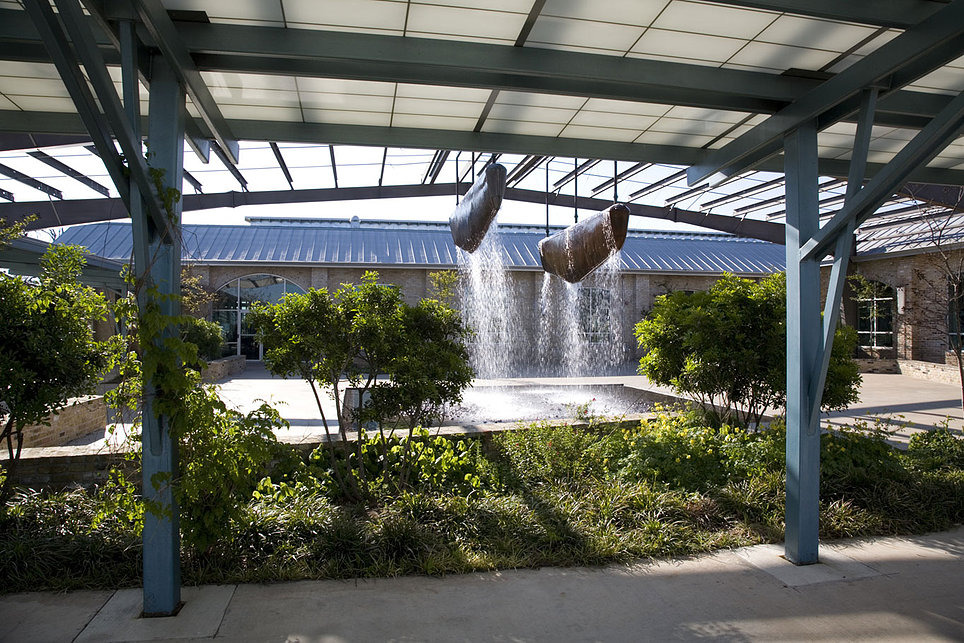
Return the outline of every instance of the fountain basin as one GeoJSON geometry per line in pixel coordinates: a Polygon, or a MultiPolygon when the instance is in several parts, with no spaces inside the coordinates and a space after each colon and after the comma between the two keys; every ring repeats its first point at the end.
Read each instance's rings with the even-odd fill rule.
{"type": "Polygon", "coordinates": [[[467,425],[530,422],[544,420],[585,419],[585,415],[608,417],[636,416],[650,411],[654,404],[667,404],[678,402],[678,398],[654,391],[629,387],[619,384],[555,384],[497,381],[475,384],[464,392],[462,404],[449,410],[442,424],[450,425],[467,425]]]}

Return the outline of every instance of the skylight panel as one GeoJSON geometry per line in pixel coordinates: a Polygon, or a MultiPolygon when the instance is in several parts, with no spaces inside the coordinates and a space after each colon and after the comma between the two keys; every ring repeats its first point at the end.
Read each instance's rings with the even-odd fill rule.
{"type": "Polygon", "coordinates": [[[739,8],[709,3],[676,0],[667,6],[652,25],[655,28],[681,32],[688,32],[742,39],[752,39],[779,17],[779,13],[739,8]]]}
{"type": "Polygon", "coordinates": [[[653,54],[683,59],[696,59],[721,63],[727,61],[743,47],[748,41],[734,38],[727,38],[686,32],[670,31],[659,29],[648,29],[632,48],[632,53],[644,56],[653,54]]]}

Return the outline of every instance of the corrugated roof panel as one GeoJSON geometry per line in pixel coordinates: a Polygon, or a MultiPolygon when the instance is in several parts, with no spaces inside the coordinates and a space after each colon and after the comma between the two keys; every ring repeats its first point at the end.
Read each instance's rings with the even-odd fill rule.
{"type": "MultiPolygon", "coordinates": [[[[296,226],[249,225],[237,226],[187,225],[183,232],[185,260],[207,263],[361,264],[368,265],[452,266],[458,263],[458,254],[446,224],[411,226],[400,224],[365,224],[360,228],[313,223],[296,226]]],[[[625,270],[640,271],[761,274],[783,269],[785,252],[782,246],[720,234],[697,233],[633,232],[629,234],[621,253],[625,270]]],[[[58,242],[85,245],[98,255],[125,261],[131,256],[130,224],[106,222],[70,228],[58,238],[58,242]]],[[[502,229],[503,253],[508,268],[537,269],[541,267],[537,246],[545,231],[539,226],[507,226],[502,229]]]]}

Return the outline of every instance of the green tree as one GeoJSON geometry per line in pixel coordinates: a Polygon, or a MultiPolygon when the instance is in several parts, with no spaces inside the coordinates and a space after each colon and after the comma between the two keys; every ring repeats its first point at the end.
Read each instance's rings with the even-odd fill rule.
{"type": "MultiPolygon", "coordinates": [[[[351,457],[339,464],[331,439],[329,420],[325,415],[318,388],[326,389],[335,405],[340,438],[347,445],[349,425],[374,419],[380,422],[381,446],[387,448],[385,425],[391,421],[408,426],[410,436],[413,429],[439,418],[445,403],[456,403],[472,377],[465,341],[468,332],[457,312],[437,300],[424,300],[414,306],[402,302],[398,288],[377,284],[377,273],[368,272],[360,285],[343,284],[336,292],[312,289],[303,294],[289,294],[276,305],[256,305],[250,317],[264,348],[264,360],[269,371],[285,377],[298,376],[310,383],[328,438],[329,465],[344,495],[357,499],[364,497],[368,477],[387,473],[383,470],[369,474],[362,430],[351,457]],[[344,384],[358,389],[359,400],[371,397],[360,416],[341,402],[344,384]]],[[[385,456],[374,465],[376,469],[389,461],[385,456]]]]}
{"type": "MultiPolygon", "coordinates": [[[[726,274],[708,291],[689,294],[678,292],[660,297],[647,317],[635,326],[638,343],[646,352],[640,362],[639,371],[655,383],[674,387],[677,391],[692,395],[708,410],[715,410],[723,419],[746,423],[758,423],[768,407],[784,407],[786,398],[786,335],[785,274],[779,273],[757,282],[726,274]]],[[[856,334],[851,327],[837,328],[822,404],[825,409],[841,409],[857,399],[860,376],[852,356],[856,343],[856,334]]]]}
{"type": "Polygon", "coordinates": [[[108,310],[105,297],[78,281],[85,262],[82,250],[76,247],[51,246],[42,258],[41,276],[34,283],[8,274],[0,275],[0,399],[5,419],[0,439],[6,441],[9,458],[2,496],[6,496],[11,488],[23,442],[23,431],[26,426],[42,422],[50,415],[66,405],[70,398],[92,392],[107,363],[110,342],[96,341],[91,324],[106,317],[108,310]]]}

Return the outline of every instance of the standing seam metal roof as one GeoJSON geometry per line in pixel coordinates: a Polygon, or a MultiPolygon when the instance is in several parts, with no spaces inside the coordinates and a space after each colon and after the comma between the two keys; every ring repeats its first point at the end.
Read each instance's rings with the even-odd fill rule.
{"type": "MultiPolygon", "coordinates": [[[[202,263],[273,263],[296,264],[454,267],[459,264],[458,254],[447,225],[409,227],[402,224],[363,224],[358,227],[321,223],[300,225],[183,225],[183,259],[202,263]]],[[[621,253],[623,270],[631,272],[661,272],[765,274],[785,269],[784,248],[780,245],[723,234],[630,231],[621,253]]],[[[128,223],[104,222],[69,228],[57,239],[58,243],[81,245],[100,256],[127,261],[131,255],[131,231],[128,223]]],[[[542,226],[507,226],[502,229],[503,256],[509,269],[541,269],[537,244],[546,235],[542,226]]]]}

